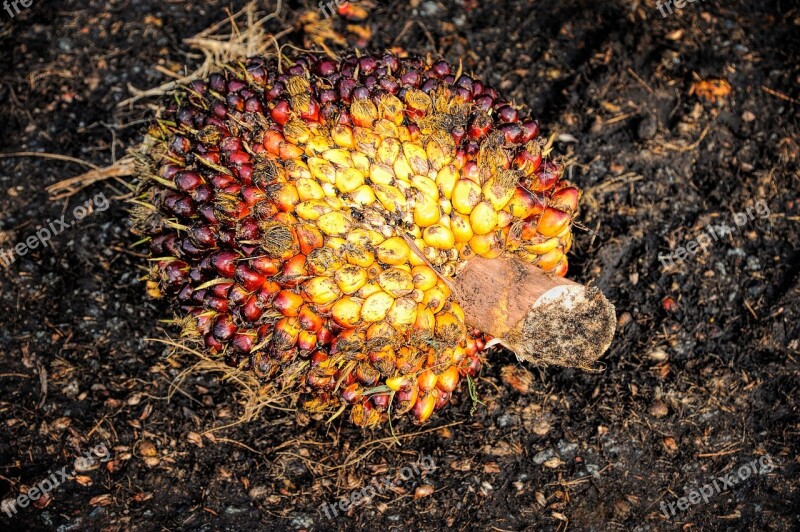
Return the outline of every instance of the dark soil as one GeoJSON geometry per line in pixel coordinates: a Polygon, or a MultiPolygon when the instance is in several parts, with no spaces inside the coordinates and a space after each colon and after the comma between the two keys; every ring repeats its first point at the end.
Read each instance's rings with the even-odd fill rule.
{"type": "MultiPolygon", "coordinates": [[[[67,199],[51,202],[44,187],[86,170],[73,162],[22,156],[0,158],[0,248],[6,250],[34,235],[38,227],[102,193],[112,203],[0,271],[0,500],[15,498],[99,444],[108,444],[109,458],[67,479],[45,499],[0,519],[3,530],[330,530],[549,530],[800,529],[800,201],[800,10],[795,1],[695,1],[663,18],[652,0],[456,2],[375,2],[366,23],[374,32],[369,46],[443,55],[531,108],[548,133],[560,132],[556,150],[573,158],[572,179],[586,191],[569,277],[599,286],[617,306],[620,327],[600,373],[521,366],[509,352],[494,353],[476,383],[479,403],[474,410],[465,386],[457,403],[421,429],[402,419],[390,427],[362,434],[342,417],[331,423],[293,412],[265,410],[256,420],[209,433],[209,429],[233,423],[241,413],[242,392],[214,373],[195,373],[170,386],[195,360],[147,339],[176,333],[158,320],[172,316],[167,302],[149,300],[140,279],[146,264],[128,231],[124,185],[116,179],[97,184],[67,199]],[[659,508],[768,454],[776,468],[755,474],[667,519],[659,508]],[[388,474],[398,482],[392,490],[329,520],[322,508],[388,474]],[[672,265],[658,258],[696,240],[709,223],[721,237],[672,265]],[[713,102],[690,90],[695,80],[727,79],[733,91],[713,102]],[[437,469],[402,481],[403,468],[429,455],[437,469]]],[[[145,90],[170,80],[155,67],[194,69],[203,59],[182,42],[243,5],[243,1],[35,1],[13,19],[0,9],[0,120],[2,152],[37,151],[67,155],[105,167],[140,140],[155,100],[118,108],[131,86],[145,90]]],[[[272,33],[295,24],[305,6],[292,4],[267,25],[272,33]]],[[[298,27],[284,41],[304,44],[298,27]]]]}

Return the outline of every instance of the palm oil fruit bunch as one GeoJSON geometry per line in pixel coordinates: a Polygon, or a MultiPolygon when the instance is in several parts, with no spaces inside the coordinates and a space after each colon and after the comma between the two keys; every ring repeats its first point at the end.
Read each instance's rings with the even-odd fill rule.
{"type": "Polygon", "coordinates": [[[141,172],[143,187],[134,212],[135,229],[148,240],[153,262],[147,291],[155,297],[165,293],[177,300],[186,330],[228,364],[251,372],[282,390],[303,393],[307,409],[334,411],[350,406],[350,419],[359,426],[375,426],[393,415],[409,413],[420,423],[448,404],[462,378],[478,372],[486,337],[469,327],[448,283],[474,255],[490,258],[511,253],[556,275],[564,276],[579,191],[562,179],[562,166],[548,159],[538,125],[482,81],[458,73],[447,63],[387,54],[330,59],[306,54],[290,64],[255,57],[178,91],[148,133],[153,147],[141,172]]]}

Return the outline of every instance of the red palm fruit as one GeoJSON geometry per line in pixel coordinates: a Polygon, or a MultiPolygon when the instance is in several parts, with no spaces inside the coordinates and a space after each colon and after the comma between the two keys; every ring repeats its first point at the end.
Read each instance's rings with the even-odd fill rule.
{"type": "Polygon", "coordinates": [[[360,384],[355,382],[345,388],[342,393],[342,399],[348,403],[352,404],[356,402],[360,401],[363,395],[363,390],[360,384]]]}
{"type": "Polygon", "coordinates": [[[296,345],[299,334],[301,330],[297,318],[293,317],[285,317],[277,322],[274,327],[272,341],[273,346],[278,350],[286,350],[290,349],[296,345]]]}
{"type": "Polygon", "coordinates": [[[413,408],[419,396],[419,388],[415,385],[405,389],[396,392],[395,397],[395,401],[397,405],[395,412],[398,415],[403,415],[413,408]]]}
{"type": "Polygon", "coordinates": [[[217,317],[212,328],[212,331],[215,338],[221,341],[230,339],[236,331],[236,327],[230,315],[226,314],[222,314],[217,317]]]}
{"type": "Polygon", "coordinates": [[[277,274],[281,264],[280,260],[268,257],[261,256],[250,261],[250,266],[255,270],[266,276],[271,276],[277,274]]]}
{"type": "Polygon", "coordinates": [[[228,298],[230,303],[234,306],[240,306],[244,304],[248,300],[251,295],[251,292],[241,285],[237,284],[232,287],[229,293],[228,298]]]}
{"type": "Polygon", "coordinates": [[[264,308],[260,304],[258,296],[252,295],[248,300],[242,308],[242,314],[246,320],[252,323],[257,321],[262,316],[264,312],[264,308]]]}
{"type": "Polygon", "coordinates": [[[565,187],[554,192],[549,201],[549,205],[557,208],[568,213],[572,213],[577,210],[580,193],[578,189],[574,187],[565,187]]]}
{"type": "Polygon", "coordinates": [[[298,338],[297,346],[300,350],[311,351],[317,347],[317,336],[312,332],[305,330],[303,330],[299,333],[298,338]]]}
{"type": "Polygon", "coordinates": [[[316,227],[310,224],[299,224],[294,228],[300,247],[300,254],[307,255],[314,250],[320,248],[324,245],[324,238],[320,230],[316,227]]]}
{"type": "Polygon", "coordinates": [[[285,285],[294,287],[306,280],[309,276],[309,274],[306,263],[306,255],[298,254],[285,261],[283,267],[281,274],[281,282],[285,285]]]}
{"type": "Polygon", "coordinates": [[[472,377],[476,375],[480,369],[481,363],[479,356],[473,355],[474,356],[469,356],[464,359],[459,369],[463,375],[472,377]]]}
{"type": "Polygon", "coordinates": [[[300,309],[304,302],[302,297],[296,293],[289,290],[280,290],[273,301],[273,307],[285,316],[290,317],[299,316],[300,309]]]}
{"type": "Polygon", "coordinates": [[[371,396],[371,400],[376,410],[380,412],[384,412],[387,410],[390,403],[391,397],[389,394],[374,394],[371,396]]]}
{"type": "Polygon", "coordinates": [[[571,219],[571,215],[568,213],[548,206],[542,213],[537,224],[537,231],[542,235],[548,237],[555,237],[565,229],[566,229],[571,219]]]}
{"type": "Polygon", "coordinates": [[[323,318],[313,311],[309,305],[304,305],[299,309],[298,317],[301,328],[309,332],[318,333],[324,322],[323,318]]]}
{"type": "Polygon", "coordinates": [[[355,374],[358,381],[365,386],[374,386],[380,378],[380,373],[368,363],[362,362],[356,368],[355,374]]]}
{"type": "Polygon", "coordinates": [[[439,410],[445,407],[449,402],[453,394],[451,393],[444,392],[440,390],[437,397],[435,405],[435,410],[439,410]]]}
{"type": "Polygon", "coordinates": [[[317,331],[318,343],[321,345],[330,345],[333,340],[334,336],[329,328],[323,327],[317,331]]]}
{"type": "Polygon", "coordinates": [[[285,125],[289,121],[291,114],[291,108],[288,102],[284,100],[280,100],[282,101],[277,102],[270,112],[270,114],[273,120],[280,125],[285,125]]]}
{"type": "Polygon", "coordinates": [[[413,415],[417,423],[424,423],[433,413],[438,395],[432,392],[418,398],[413,408],[413,415]]]}
{"type": "Polygon", "coordinates": [[[235,270],[234,278],[238,282],[247,290],[251,292],[257,290],[262,286],[266,279],[262,274],[250,268],[245,263],[239,263],[235,270]]]}
{"type": "Polygon", "coordinates": [[[254,331],[246,331],[242,332],[237,332],[233,337],[232,343],[236,348],[245,353],[249,353],[255,343],[256,335],[254,331]]]}

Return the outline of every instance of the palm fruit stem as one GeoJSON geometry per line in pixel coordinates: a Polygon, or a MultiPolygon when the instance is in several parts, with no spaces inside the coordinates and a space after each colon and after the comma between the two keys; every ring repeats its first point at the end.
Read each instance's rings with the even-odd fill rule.
{"type": "Polygon", "coordinates": [[[534,265],[512,257],[489,259],[475,257],[469,261],[464,269],[454,281],[454,296],[462,307],[467,324],[494,337],[486,346],[501,344],[515,352],[518,358],[527,362],[590,369],[594,363],[608,348],[614,335],[616,324],[615,308],[596,287],[587,287],[564,278],[550,275],[534,265]]]}

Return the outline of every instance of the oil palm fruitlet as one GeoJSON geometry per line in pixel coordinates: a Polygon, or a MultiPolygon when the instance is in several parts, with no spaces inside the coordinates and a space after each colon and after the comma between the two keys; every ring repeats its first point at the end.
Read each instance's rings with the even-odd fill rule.
{"type": "Polygon", "coordinates": [[[303,392],[307,409],[337,409],[350,404],[350,419],[360,426],[374,426],[392,415],[408,413],[420,423],[448,404],[461,379],[478,372],[488,337],[468,326],[451,282],[474,257],[514,256],[558,277],[565,274],[580,191],[562,178],[562,166],[547,157],[548,145],[539,135],[539,124],[481,81],[455,71],[447,62],[385,54],[330,59],[306,54],[290,64],[262,58],[249,59],[177,91],[149,132],[152,148],[140,172],[143,184],[134,213],[135,230],[148,239],[153,262],[147,292],[174,298],[189,330],[204,343],[206,351],[283,389],[303,392]]]}

